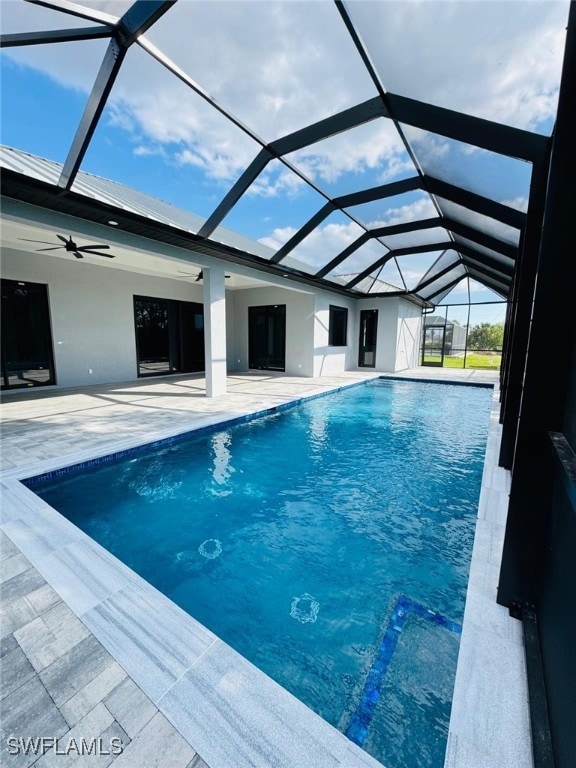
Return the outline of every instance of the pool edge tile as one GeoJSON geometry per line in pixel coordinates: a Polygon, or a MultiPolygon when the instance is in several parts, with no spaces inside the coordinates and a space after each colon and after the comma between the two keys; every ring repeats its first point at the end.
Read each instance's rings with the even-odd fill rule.
{"type": "Polygon", "coordinates": [[[340,732],[221,640],[217,640],[198,661],[159,701],[158,705],[175,726],[199,751],[212,768],[251,768],[256,765],[289,768],[305,765],[310,768],[383,768],[382,764],[351,742],[340,732]],[[206,731],[205,722],[211,722],[211,732],[206,731]]]}

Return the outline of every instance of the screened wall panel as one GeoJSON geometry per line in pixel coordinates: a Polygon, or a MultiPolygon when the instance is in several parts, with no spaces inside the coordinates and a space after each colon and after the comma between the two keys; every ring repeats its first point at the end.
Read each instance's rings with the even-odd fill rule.
{"type": "Polygon", "coordinates": [[[452,238],[448,231],[441,227],[432,227],[432,228],[416,230],[395,235],[386,235],[381,238],[385,245],[392,250],[423,245],[427,245],[444,242],[449,242],[452,238]]]}
{"type": "Polygon", "coordinates": [[[459,204],[435,195],[435,199],[439,206],[443,215],[458,222],[475,229],[482,233],[489,235],[506,243],[518,247],[520,236],[520,229],[511,226],[500,221],[459,204]]]}
{"type": "Polygon", "coordinates": [[[333,3],[259,3],[255,6],[241,2],[179,2],[147,32],[147,36],[217,100],[267,142],[271,141],[376,95],[376,91],[358,56],[333,3]],[[338,50],[338,68],[335,72],[333,53],[338,50]],[[337,87],[326,86],[337,77],[337,87]]]}
{"type": "Polygon", "coordinates": [[[326,278],[341,282],[339,276],[343,275],[358,274],[362,272],[378,260],[386,255],[387,249],[377,240],[372,239],[365,243],[356,250],[342,262],[326,274],[326,278]]]}
{"type": "Polygon", "coordinates": [[[438,252],[431,252],[397,257],[397,262],[408,290],[413,290],[422,279],[425,273],[428,271],[438,258],[438,252]]]}
{"type": "Polygon", "coordinates": [[[386,90],[439,106],[513,126],[550,134],[556,105],[567,17],[567,3],[524,3],[521,12],[517,3],[405,3],[367,1],[345,3],[345,7],[364,43],[386,90]],[[533,63],[537,61],[539,65],[536,72],[533,63]]]}
{"type": "Polygon", "coordinates": [[[452,139],[405,125],[402,128],[424,173],[480,195],[521,209],[521,201],[528,198],[531,176],[531,164],[452,139]]]}
{"type": "Polygon", "coordinates": [[[326,199],[278,160],[273,160],[267,165],[232,209],[222,222],[223,226],[261,243],[276,251],[285,243],[313,216],[325,205],[326,199]],[[266,215],[261,214],[265,205],[266,215]]]}
{"type": "Polygon", "coordinates": [[[442,295],[443,290],[459,277],[465,277],[467,273],[466,266],[459,264],[445,274],[440,276],[431,283],[419,290],[417,285],[414,291],[425,299],[429,299],[436,304],[439,300],[437,295],[442,295]]]}
{"type": "Polygon", "coordinates": [[[504,266],[512,269],[515,263],[513,259],[509,258],[498,251],[493,250],[482,245],[472,240],[470,240],[459,235],[454,235],[454,240],[457,245],[462,245],[474,250],[479,254],[487,256],[492,260],[500,263],[504,266]]]}
{"type": "MultiPolygon", "coordinates": [[[[2,127],[2,143],[63,163],[66,159],[108,44],[107,40],[91,40],[79,42],[67,42],[56,45],[38,45],[5,49],[0,54],[0,72],[2,91],[0,118],[2,127]]],[[[2,25],[6,8],[21,4],[10,2],[2,4],[2,25]]]]}
{"type": "Polygon", "coordinates": [[[260,146],[138,46],[132,46],[128,51],[82,164],[82,170],[104,176],[165,200],[202,217],[208,217],[245,168],[260,150],[260,146]],[[124,137],[128,131],[131,139],[127,145],[124,137]]]}
{"type": "Polygon", "coordinates": [[[396,224],[401,224],[421,219],[429,218],[435,216],[437,212],[429,195],[421,191],[415,191],[349,207],[347,211],[370,229],[396,224]]]}
{"type": "Polygon", "coordinates": [[[364,230],[339,210],[327,217],[321,225],[317,227],[282,260],[282,264],[303,270],[312,275],[334,258],[347,246],[357,240],[364,230]]]}
{"type": "Polygon", "coordinates": [[[440,254],[436,260],[423,276],[421,282],[427,281],[431,279],[436,275],[449,267],[449,266],[454,265],[460,262],[460,255],[455,251],[450,249],[440,254]]]}
{"type": "Polygon", "coordinates": [[[408,154],[397,130],[391,120],[384,118],[380,118],[338,134],[286,155],[285,157],[332,197],[351,193],[413,176],[415,172],[414,165],[408,154]]]}

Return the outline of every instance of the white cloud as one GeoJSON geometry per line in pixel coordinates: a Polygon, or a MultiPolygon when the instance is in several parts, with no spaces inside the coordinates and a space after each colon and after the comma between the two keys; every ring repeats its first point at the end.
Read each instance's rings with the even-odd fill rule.
{"type": "MultiPolygon", "coordinates": [[[[335,7],[332,2],[268,2],[180,0],[145,35],[180,66],[203,88],[265,140],[270,141],[374,96],[375,91],[335,7]]],[[[348,4],[350,14],[361,22],[361,31],[383,76],[385,86],[395,92],[531,129],[554,114],[567,4],[552,2],[372,2],[366,0],[348,4]]],[[[114,88],[104,120],[125,131],[139,154],[162,152],[171,166],[191,165],[223,187],[233,182],[259,150],[259,146],[136,46],[131,47],[114,88]]],[[[337,182],[346,173],[362,187],[369,175],[381,184],[410,170],[409,162],[389,120],[378,120],[298,152],[298,163],[319,185],[337,182]]],[[[105,40],[4,50],[7,57],[43,72],[63,86],[89,92],[106,47],[105,40]]],[[[4,31],[81,26],[88,22],[25,3],[3,2],[4,31]]],[[[275,174],[268,170],[257,181],[250,193],[265,197],[298,194],[301,182],[289,172],[275,174]]],[[[447,150],[441,140],[431,147],[437,155],[447,150]]]]}
{"type": "MultiPolygon", "coordinates": [[[[327,263],[361,235],[364,230],[352,221],[345,223],[328,223],[313,230],[290,254],[285,263],[298,267],[298,261],[318,269],[327,263]]],[[[274,230],[274,233],[284,235],[291,231],[289,227],[282,230],[274,230]]],[[[263,238],[259,242],[273,246],[271,238],[263,238]]],[[[277,238],[280,245],[284,244],[277,238]]],[[[293,230],[290,235],[295,234],[293,230]]],[[[286,237],[285,241],[290,238],[286,237]]]]}
{"type": "Polygon", "coordinates": [[[279,249],[283,245],[297,232],[297,228],[286,226],[288,227],[275,228],[270,235],[259,239],[259,242],[271,248],[275,251],[279,249]]]}
{"type": "Polygon", "coordinates": [[[407,153],[398,132],[390,121],[382,118],[368,123],[292,153],[288,158],[310,178],[321,186],[323,182],[330,184],[337,182],[344,174],[352,174],[348,183],[351,187],[350,191],[374,185],[386,183],[401,175],[415,174],[414,166],[407,153]]]}
{"type": "Polygon", "coordinates": [[[569,2],[545,2],[496,2],[449,0],[442,2],[366,2],[348,3],[349,12],[368,48],[387,90],[441,106],[532,130],[540,123],[554,116],[569,2]]]}
{"type": "Polygon", "coordinates": [[[379,227],[415,221],[436,216],[437,212],[429,196],[423,194],[419,199],[412,203],[397,207],[388,209],[382,216],[368,222],[368,228],[373,229],[379,227]]]}
{"type": "Polygon", "coordinates": [[[254,196],[266,198],[277,197],[283,194],[290,198],[296,197],[302,192],[304,188],[308,188],[303,179],[291,171],[279,161],[273,160],[258,177],[249,188],[246,194],[249,196],[254,196]]]}
{"type": "Polygon", "coordinates": [[[502,204],[516,209],[523,212],[526,212],[528,207],[528,199],[523,196],[519,196],[512,199],[502,200],[502,204]]]}

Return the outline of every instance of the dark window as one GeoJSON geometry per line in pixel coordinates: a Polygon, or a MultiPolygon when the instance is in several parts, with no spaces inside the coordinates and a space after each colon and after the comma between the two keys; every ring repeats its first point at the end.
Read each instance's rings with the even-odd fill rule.
{"type": "Polygon", "coordinates": [[[32,387],[56,384],[52,350],[52,342],[47,289],[47,285],[2,279],[1,287],[2,303],[1,313],[2,329],[2,389],[32,387]]]}
{"type": "Polygon", "coordinates": [[[375,367],[378,318],[378,310],[361,310],[360,315],[359,354],[359,367],[375,367]]]}
{"type": "Polygon", "coordinates": [[[273,306],[249,307],[249,368],[281,371],[285,371],[286,319],[286,305],[275,305],[273,306]]]}
{"type": "Polygon", "coordinates": [[[330,305],[329,310],[329,346],[346,346],[347,342],[347,326],[348,312],[347,308],[344,308],[330,305]]]}
{"type": "Polygon", "coordinates": [[[134,296],[134,303],[138,366],[138,377],[178,373],[183,373],[203,371],[205,367],[204,357],[203,304],[138,296],[134,296]]]}

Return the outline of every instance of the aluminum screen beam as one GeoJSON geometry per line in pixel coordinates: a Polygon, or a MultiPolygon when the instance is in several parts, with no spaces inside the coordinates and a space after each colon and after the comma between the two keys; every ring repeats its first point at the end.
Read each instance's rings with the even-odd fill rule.
{"type": "Polygon", "coordinates": [[[381,227],[370,230],[370,235],[377,238],[412,232],[431,228],[440,227],[446,228],[442,217],[434,217],[425,219],[381,227]]]}
{"type": "MultiPolygon", "coordinates": [[[[440,216],[427,219],[377,228],[363,234],[358,239],[348,246],[329,263],[315,274],[316,277],[323,277],[342,262],[371,238],[377,239],[383,237],[406,233],[418,230],[444,226],[443,220],[440,216]]],[[[381,243],[382,247],[386,247],[384,243],[381,243]]]]}
{"type": "Polygon", "coordinates": [[[45,7],[54,10],[66,13],[73,16],[113,27],[117,25],[118,19],[111,15],[92,8],[88,8],[80,4],[77,4],[68,0],[58,0],[58,2],[51,2],[48,0],[24,0],[28,3],[45,7]]]}
{"type": "Polygon", "coordinates": [[[447,250],[459,250],[453,241],[452,240],[435,243],[425,244],[395,249],[390,252],[392,256],[402,256],[419,254],[423,253],[447,250]]]}
{"type": "Polygon", "coordinates": [[[116,40],[111,39],[91,93],[63,168],[58,184],[60,188],[70,190],[106,103],[127,51],[127,49],[120,46],[116,40]]]}
{"type": "Polygon", "coordinates": [[[199,237],[209,237],[238,201],[243,194],[264,169],[273,156],[267,149],[262,149],[229,191],[198,232],[199,237]]]}
{"type": "Polygon", "coordinates": [[[427,175],[424,175],[424,182],[427,190],[432,194],[449,200],[478,213],[506,224],[517,229],[522,230],[525,224],[526,216],[523,212],[509,207],[490,199],[427,175]]]}
{"type": "Polygon", "coordinates": [[[487,256],[478,252],[467,246],[459,246],[451,240],[446,242],[424,245],[392,250],[388,252],[385,256],[375,262],[352,280],[344,286],[349,289],[352,288],[363,279],[368,276],[376,269],[384,265],[392,258],[407,255],[412,255],[437,251],[454,250],[464,255],[468,255],[480,262],[498,269],[499,272],[512,275],[512,268],[505,265],[497,264],[487,256]]]}
{"type": "Polygon", "coordinates": [[[375,97],[367,101],[324,119],[279,139],[269,144],[269,148],[275,155],[280,156],[290,153],[381,117],[389,117],[388,112],[380,97],[375,97]]]}
{"type": "Polygon", "coordinates": [[[293,237],[278,250],[270,260],[271,263],[278,263],[284,259],[288,254],[292,250],[306,237],[331,213],[336,209],[332,202],[328,202],[305,224],[297,231],[293,237]]]}
{"type": "Polygon", "coordinates": [[[123,36],[122,42],[124,46],[129,47],[138,37],[146,32],[160,17],[164,15],[177,0],[137,0],[126,12],[119,21],[119,27],[123,36]]]}
{"type": "Polygon", "coordinates": [[[483,262],[479,262],[474,258],[467,255],[463,257],[463,261],[466,265],[479,270],[485,272],[487,276],[491,276],[498,280],[512,283],[513,275],[503,272],[495,266],[492,266],[483,262]]]}
{"type": "Polygon", "coordinates": [[[481,273],[476,271],[470,267],[466,266],[471,277],[500,295],[504,298],[507,298],[509,293],[509,287],[492,279],[481,273]]]}
{"type": "Polygon", "coordinates": [[[406,179],[379,186],[342,196],[336,197],[333,201],[336,207],[341,208],[346,208],[402,194],[406,192],[414,191],[422,188],[422,180],[417,176],[406,179]]]}
{"type": "Polygon", "coordinates": [[[357,250],[371,238],[370,233],[366,232],[345,248],[323,268],[313,275],[318,278],[322,278],[350,256],[353,253],[357,250]]]}
{"type": "Polygon", "coordinates": [[[383,266],[394,257],[394,253],[390,251],[368,267],[345,285],[345,288],[350,289],[367,277],[375,270],[383,266]]]}
{"type": "Polygon", "coordinates": [[[86,151],[96,128],[129,46],[174,4],[175,0],[138,0],[120,20],[116,28],[117,34],[110,42],[66,160],[58,183],[59,187],[67,190],[71,188],[86,151]]]}
{"type": "Polygon", "coordinates": [[[442,270],[432,277],[418,284],[414,289],[414,293],[420,293],[421,290],[434,284],[438,280],[450,272],[455,268],[464,264],[461,259],[456,259],[455,261],[442,270]]]}
{"type": "Polygon", "coordinates": [[[455,248],[463,257],[472,259],[482,265],[495,270],[499,274],[511,278],[514,271],[514,266],[500,263],[496,261],[488,255],[479,252],[467,246],[460,245],[455,248]]]}
{"type": "Polygon", "coordinates": [[[500,273],[494,274],[493,270],[482,265],[478,264],[467,258],[464,258],[464,264],[469,271],[472,270],[488,279],[507,287],[509,289],[511,285],[512,281],[511,277],[500,273]]]}
{"type": "Polygon", "coordinates": [[[449,231],[473,241],[479,245],[482,245],[511,259],[515,260],[518,254],[518,247],[504,242],[467,225],[455,221],[449,218],[444,218],[441,225],[449,231]]]}
{"type": "Polygon", "coordinates": [[[540,162],[547,149],[549,141],[547,137],[526,131],[428,104],[388,92],[385,98],[390,112],[399,123],[408,125],[507,156],[533,162],[540,162]]]}
{"type": "Polygon", "coordinates": [[[109,26],[91,27],[77,28],[31,32],[8,34],[0,36],[0,48],[4,48],[34,45],[105,38],[110,37],[112,32],[109,26]]]}
{"type": "Polygon", "coordinates": [[[436,291],[425,298],[425,301],[429,301],[433,298],[439,294],[444,292],[444,290],[447,294],[450,290],[452,288],[460,282],[467,276],[464,275],[460,275],[448,284],[440,288],[436,291]]]}

